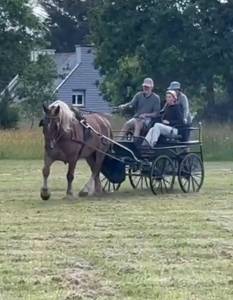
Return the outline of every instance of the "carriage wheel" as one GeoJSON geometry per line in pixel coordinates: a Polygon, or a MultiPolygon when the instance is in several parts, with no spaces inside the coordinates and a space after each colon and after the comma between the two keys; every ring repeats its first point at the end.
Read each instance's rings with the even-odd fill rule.
{"type": "Polygon", "coordinates": [[[149,178],[147,176],[143,175],[141,170],[134,171],[131,169],[129,169],[129,179],[130,183],[134,190],[135,189],[139,189],[144,190],[149,188],[149,178]]]}
{"type": "Polygon", "coordinates": [[[120,187],[121,184],[119,183],[120,184],[110,182],[103,174],[101,174],[100,179],[103,191],[106,192],[111,193],[117,191],[120,187]]]}
{"type": "Polygon", "coordinates": [[[198,155],[194,153],[190,153],[185,156],[181,162],[179,168],[178,174],[178,178],[179,184],[183,192],[187,193],[190,192],[198,192],[202,186],[204,179],[204,170],[203,163],[201,159],[198,155]]]}
{"type": "Polygon", "coordinates": [[[160,193],[169,192],[173,189],[175,178],[175,169],[174,165],[172,161],[168,156],[164,155],[162,155],[155,159],[155,160],[152,165],[151,169],[150,180],[150,186],[152,191],[156,196],[160,191],[160,193]]]}

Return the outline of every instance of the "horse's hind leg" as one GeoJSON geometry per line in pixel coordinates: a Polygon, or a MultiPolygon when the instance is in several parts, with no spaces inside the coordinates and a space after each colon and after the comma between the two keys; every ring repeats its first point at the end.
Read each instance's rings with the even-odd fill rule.
{"type": "Polygon", "coordinates": [[[102,188],[100,178],[100,173],[101,169],[105,156],[105,154],[96,152],[96,160],[94,166],[93,175],[95,182],[95,193],[99,194],[102,193],[102,188]]]}
{"type": "Polygon", "coordinates": [[[41,189],[41,193],[40,194],[42,199],[44,200],[48,200],[50,198],[51,194],[48,188],[48,179],[50,172],[50,168],[53,162],[53,161],[49,156],[45,155],[44,162],[44,166],[42,171],[43,177],[43,185],[41,189]]]}
{"type": "Polygon", "coordinates": [[[92,173],[90,178],[88,182],[85,186],[83,190],[80,192],[80,196],[93,195],[97,193],[98,194],[102,192],[102,189],[99,175],[100,173],[101,168],[105,155],[101,153],[96,152],[96,153],[86,159],[88,164],[90,167],[92,173]]]}
{"type": "Polygon", "coordinates": [[[88,181],[80,192],[79,195],[79,196],[84,197],[84,196],[93,195],[95,192],[95,180],[93,176],[93,170],[95,162],[95,158],[94,155],[89,156],[91,157],[86,158],[86,160],[90,168],[92,173],[91,176],[88,181]]]}
{"type": "Polygon", "coordinates": [[[73,193],[72,184],[74,177],[74,173],[76,165],[76,162],[78,161],[73,161],[69,163],[67,175],[67,195],[70,199],[71,198],[73,197],[73,193]]]}

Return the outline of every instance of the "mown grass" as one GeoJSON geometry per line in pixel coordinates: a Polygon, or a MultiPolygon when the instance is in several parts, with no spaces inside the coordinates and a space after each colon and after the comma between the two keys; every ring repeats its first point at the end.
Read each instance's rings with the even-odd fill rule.
{"type": "MultiPolygon", "coordinates": [[[[0,166],[0,299],[7,300],[84,299],[115,299],[140,300],[144,299],[173,300],[177,299],[210,300],[215,299],[228,300],[233,299],[233,194],[233,163],[207,163],[206,168],[206,180],[202,191],[197,194],[182,194],[177,187],[174,194],[154,196],[149,192],[134,191],[125,183],[119,192],[99,198],[78,199],[72,202],[63,199],[66,184],[65,179],[66,167],[59,162],[53,166],[50,183],[53,198],[44,203],[39,197],[42,161],[22,161],[2,160],[0,166]]],[[[88,179],[88,172],[85,163],[78,164],[74,187],[77,192],[88,179]]]]}
{"type": "MultiPolygon", "coordinates": [[[[0,131],[0,159],[41,159],[43,156],[43,137],[41,129],[36,129],[32,130],[26,129],[19,129],[21,130],[4,131],[0,131]]],[[[233,124],[203,124],[203,145],[205,157],[205,160],[210,161],[229,161],[233,160],[233,124]]],[[[124,120],[121,118],[114,118],[112,123],[114,129],[116,130],[120,128],[124,120]]]]}

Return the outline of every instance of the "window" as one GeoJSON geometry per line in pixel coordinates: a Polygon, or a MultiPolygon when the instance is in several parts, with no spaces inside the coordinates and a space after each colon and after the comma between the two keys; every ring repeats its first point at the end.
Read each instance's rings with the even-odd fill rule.
{"type": "Polygon", "coordinates": [[[72,104],[73,106],[84,107],[85,105],[85,90],[73,90],[72,100],[72,104]]]}

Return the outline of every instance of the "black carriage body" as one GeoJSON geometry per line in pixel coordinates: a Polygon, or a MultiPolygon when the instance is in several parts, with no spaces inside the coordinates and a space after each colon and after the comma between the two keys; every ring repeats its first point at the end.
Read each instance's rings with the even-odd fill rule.
{"type": "Polygon", "coordinates": [[[108,180],[114,184],[121,184],[127,175],[133,188],[147,188],[150,186],[151,190],[156,194],[159,192],[170,191],[173,187],[176,176],[183,192],[199,191],[203,183],[204,177],[203,157],[201,135],[201,127],[197,128],[191,128],[188,130],[198,132],[198,138],[183,142],[168,138],[159,140],[161,141],[154,147],[142,146],[140,142],[134,140],[132,136],[124,140],[115,140],[104,162],[102,172],[108,180]]]}
{"type": "Polygon", "coordinates": [[[101,171],[102,173],[111,183],[116,184],[120,184],[124,181],[126,177],[126,173],[125,168],[126,167],[125,163],[121,161],[108,156],[105,156],[101,171]]]}

